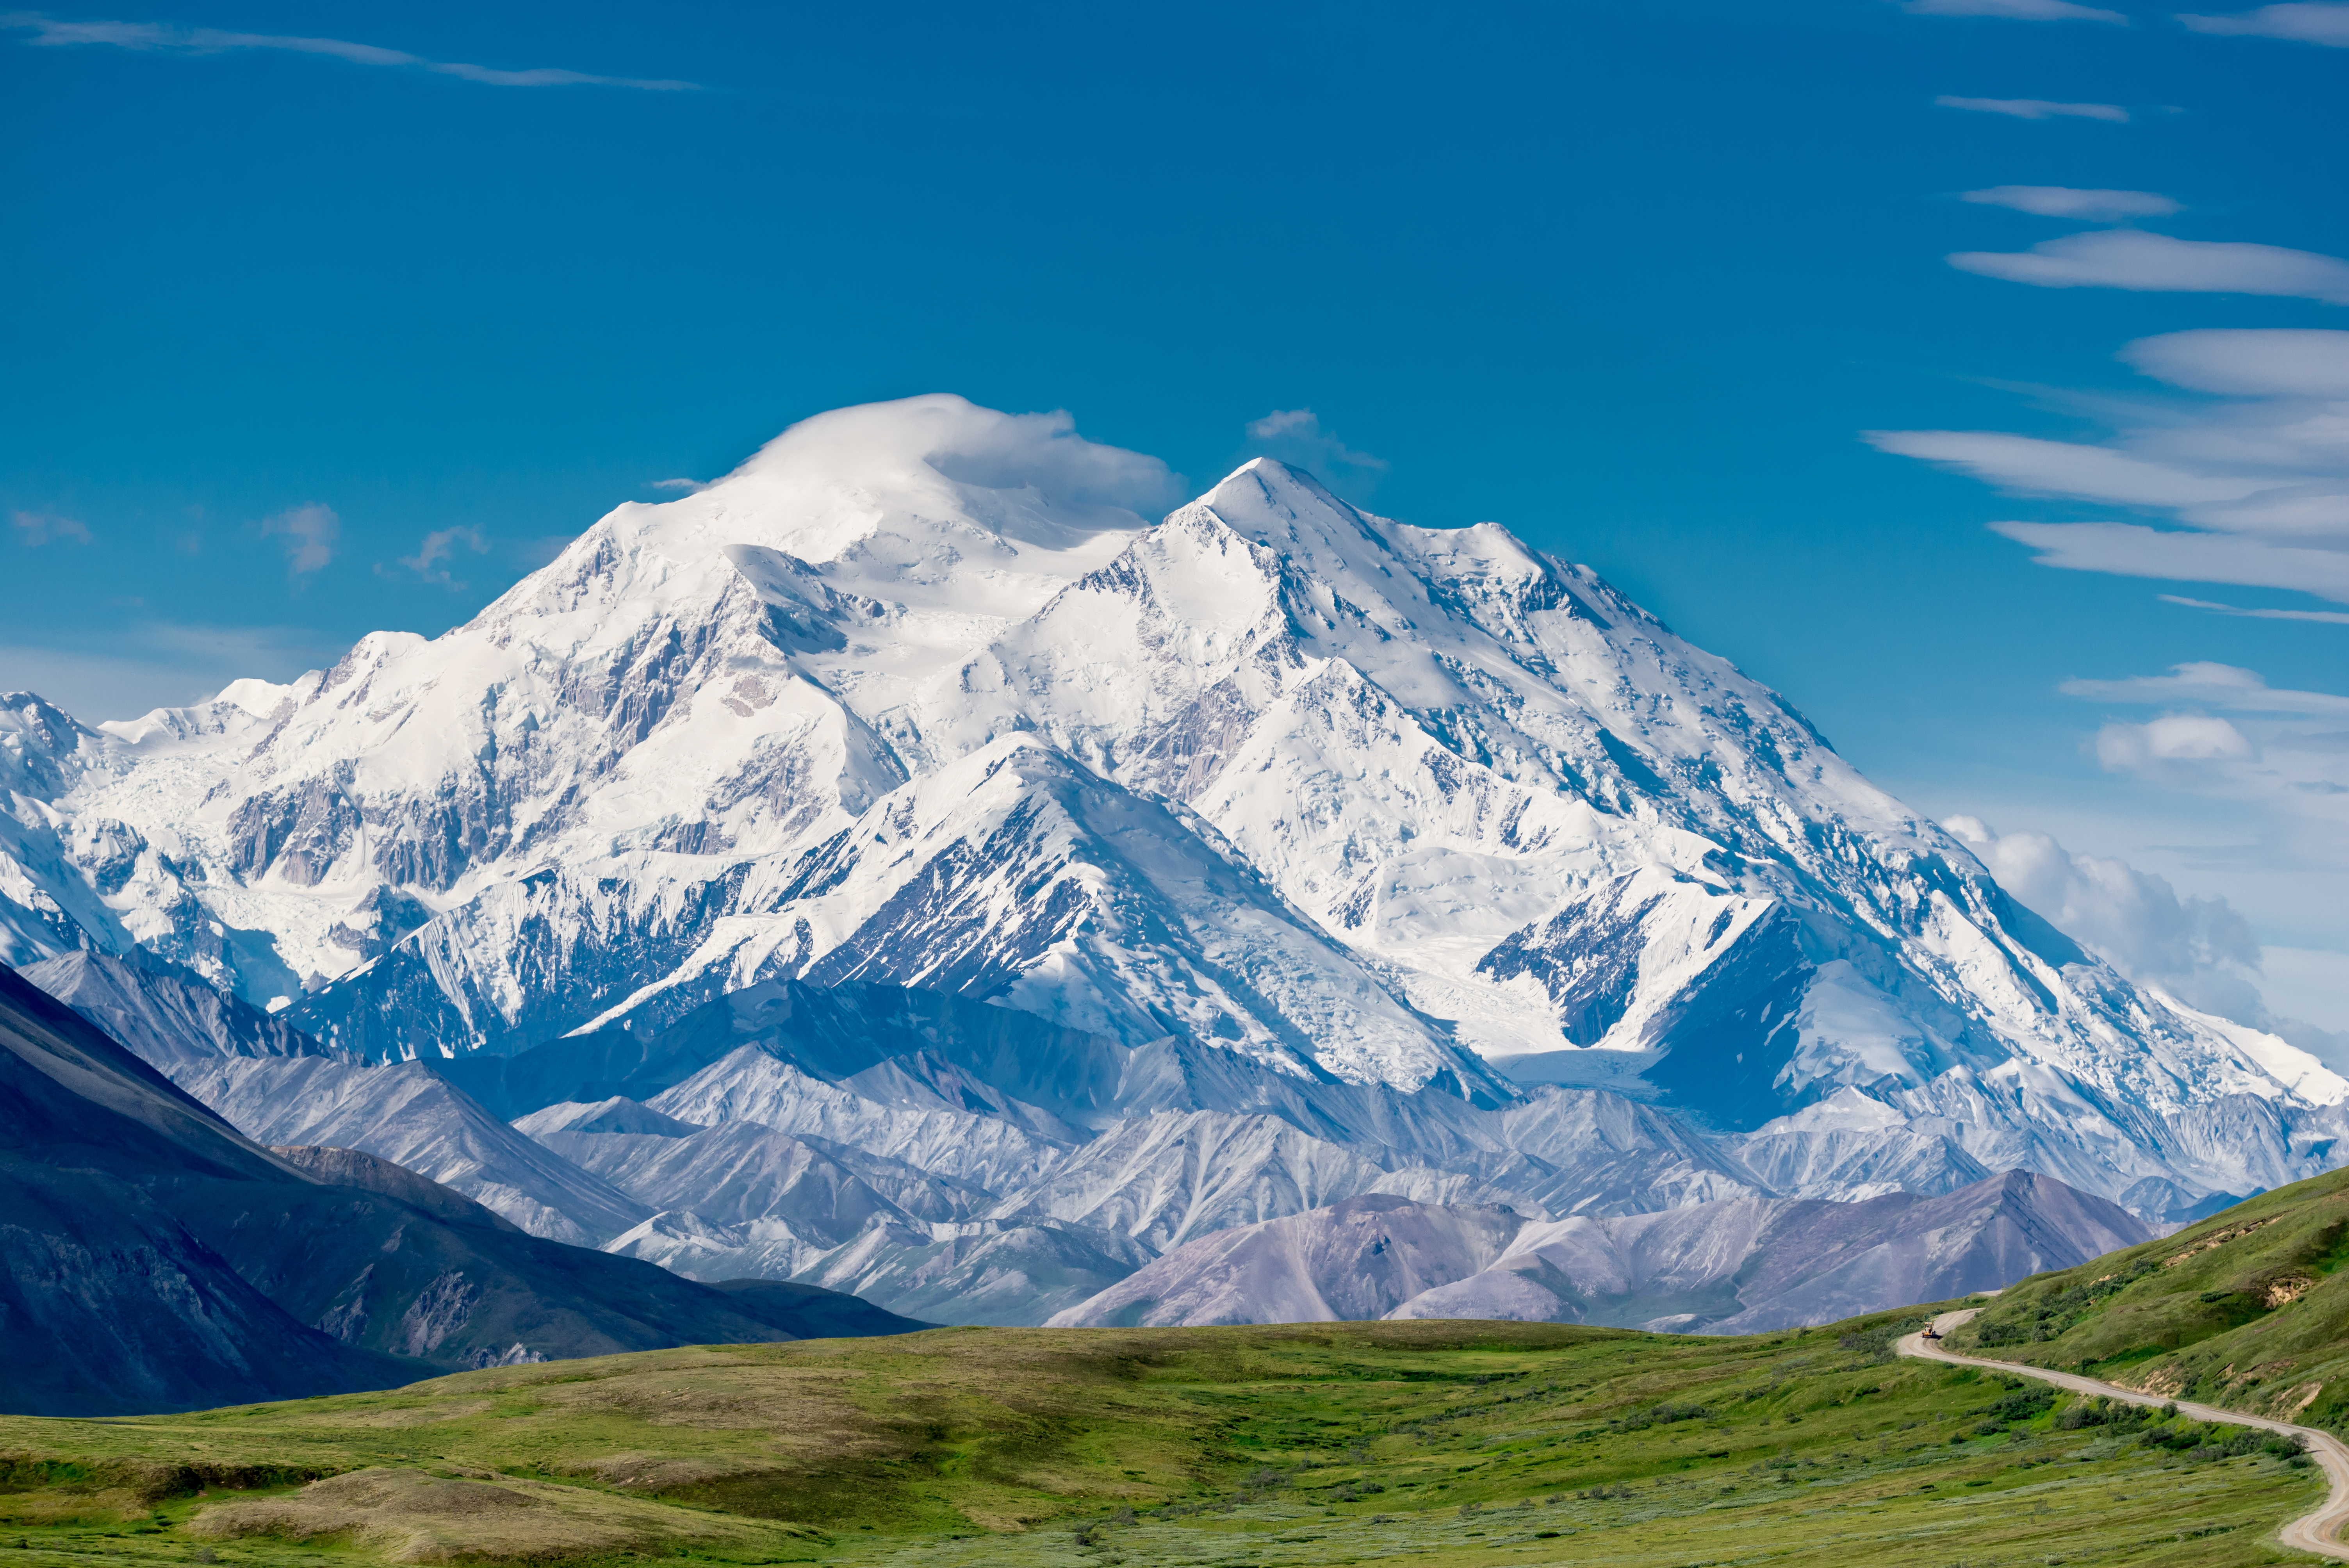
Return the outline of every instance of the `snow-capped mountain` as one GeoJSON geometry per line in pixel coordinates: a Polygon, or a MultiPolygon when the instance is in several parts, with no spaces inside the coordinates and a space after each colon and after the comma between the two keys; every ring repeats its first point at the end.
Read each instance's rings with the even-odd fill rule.
{"type": "Polygon", "coordinates": [[[1504,1111],[1528,1079],[1605,1087],[1742,1136],[1768,1191],[1842,1198],[2029,1168],[2159,1216],[2327,1165],[2349,1086],[2294,1048],[2134,987],[2005,895],[1962,844],[1867,782],[1780,696],[1686,642],[1585,570],[1527,548],[1498,525],[1428,531],[1361,513],[1293,469],[1254,461],[1154,525],[1112,501],[1142,460],[1081,441],[1059,423],[935,397],[838,411],[796,425],[726,480],[678,501],[619,507],[468,624],[437,639],[375,633],[330,670],[92,728],[23,696],[0,715],[0,914],[14,963],[79,946],[147,948],[265,1002],[334,1048],[375,1059],[460,1056],[665,1028],[717,997],[771,981],[882,983],[961,995],[1132,1047],[1226,1051],[1300,1086],[1345,1083],[1504,1111]]]}

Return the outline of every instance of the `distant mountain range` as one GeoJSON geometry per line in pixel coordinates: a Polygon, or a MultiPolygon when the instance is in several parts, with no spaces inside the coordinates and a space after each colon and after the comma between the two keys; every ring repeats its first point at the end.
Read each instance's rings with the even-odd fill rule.
{"type": "MultiPolygon", "coordinates": [[[[1868,783],[1781,696],[1681,638],[1586,569],[1530,549],[1498,526],[1419,530],[1356,510],[1295,469],[1257,460],[1154,524],[1112,503],[1099,479],[1122,460],[1055,426],[928,397],[828,414],[792,428],[726,480],[678,501],[619,507],[470,622],[439,638],[374,633],[329,671],[91,727],[25,693],[0,701],[0,953],[257,1140],[357,1149],[444,1184],[533,1237],[657,1262],[698,1280],[751,1276],[850,1290],[914,1317],[1028,1324],[1081,1308],[1219,1236],[1388,1199],[1456,1216],[1508,1209],[1520,1230],[1682,1212],[1775,1237],[1820,1201],[1895,1218],[1971,1190],[2070,1234],[2089,1197],[2164,1226],[2332,1167],[2349,1116],[2349,1085],[2291,1046],[2135,986],[2006,894],[1961,843],[1868,783]]],[[[1478,1265],[1426,1287],[1491,1308],[1517,1288],[1478,1265]]],[[[1574,1274],[1552,1295],[1576,1311],[1647,1311],[1574,1274]]],[[[1766,1306],[1741,1295],[1680,1315],[1728,1323],[1766,1306]]]]}
{"type": "Polygon", "coordinates": [[[1193,1241],[1050,1322],[1064,1326],[1186,1326],[1374,1318],[1473,1318],[1594,1323],[1663,1332],[1749,1333],[1816,1323],[1900,1303],[1953,1299],[2050,1269],[2064,1269],[2148,1238],[2145,1225],[2125,1211],[2044,1177],[2013,1171],[1933,1199],[1899,1192],[1853,1204],[1744,1197],[1633,1216],[1532,1221],[1507,1209],[1426,1205],[1391,1196],[1370,1196],[1193,1241]]]}

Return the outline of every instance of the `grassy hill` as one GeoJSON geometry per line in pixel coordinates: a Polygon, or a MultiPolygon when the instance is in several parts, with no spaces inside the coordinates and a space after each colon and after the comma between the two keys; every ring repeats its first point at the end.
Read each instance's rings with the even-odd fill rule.
{"type": "Polygon", "coordinates": [[[920,1568],[1154,1564],[1269,1568],[1375,1561],[1473,1568],[1517,1563],[2261,1563],[2286,1559],[2267,1537],[2321,1493],[2315,1473],[2296,1454],[2229,1452],[2187,1422],[2116,1423],[2031,1385],[1890,1357],[1890,1341],[1920,1319],[1907,1312],[1807,1332],[1710,1340],[1543,1325],[1412,1323],[1189,1330],[947,1329],[893,1338],[667,1351],[468,1373],[392,1391],[168,1417],[86,1420],[0,1418],[0,1561],[32,1565],[212,1562],[283,1568],[386,1561],[816,1563],[920,1568]]]}
{"type": "Polygon", "coordinates": [[[2105,1256],[2079,1268],[2034,1277],[2013,1287],[1951,1341],[1954,1348],[2094,1375],[2137,1387],[2349,1432],[2349,1170],[2276,1190],[2160,1240],[2105,1256]]]}

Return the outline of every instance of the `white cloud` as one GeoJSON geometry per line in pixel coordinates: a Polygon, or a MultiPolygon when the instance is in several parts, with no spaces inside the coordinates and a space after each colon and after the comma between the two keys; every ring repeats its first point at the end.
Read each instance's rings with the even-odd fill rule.
{"type": "Polygon", "coordinates": [[[1902,9],[1918,15],[1982,16],[2040,21],[2092,21],[2127,25],[2128,18],[2121,13],[2082,5],[2068,0],[1903,0],[1902,9]]]}
{"type": "Polygon", "coordinates": [[[698,84],[678,80],[617,77],[551,67],[503,70],[467,63],[440,62],[398,50],[334,38],[248,33],[140,22],[58,20],[37,12],[0,14],[0,30],[30,33],[26,45],[48,47],[104,46],[188,56],[201,56],[248,50],[279,51],[331,57],[359,65],[418,69],[486,85],[514,87],[602,86],[657,91],[699,91],[698,84]]]}
{"type": "Polygon", "coordinates": [[[477,554],[486,552],[490,545],[478,530],[471,527],[455,527],[429,532],[422,538],[415,556],[399,558],[399,564],[418,573],[426,582],[460,590],[467,584],[454,580],[446,563],[453,559],[456,548],[461,544],[477,554]]]}
{"type": "Polygon", "coordinates": [[[2213,662],[2180,664],[2165,676],[2065,682],[2063,692],[2108,707],[2161,709],[2148,720],[2112,718],[2095,736],[2094,753],[2106,770],[2210,800],[2230,801],[2240,810],[2237,820],[2254,828],[2263,841],[2257,857],[2296,876],[2337,879],[2349,873],[2349,696],[2270,686],[2256,671],[2213,662]]]}
{"type": "MultiPolygon", "coordinates": [[[[1864,431],[1864,438],[1883,450],[1930,461],[2015,493],[2056,496],[2171,514],[2172,528],[2135,521],[2046,522],[2018,520],[1992,522],[1993,530],[2035,549],[2041,564],[2150,579],[2280,588],[2349,603],[2349,331],[2270,328],[2194,330],[2141,339],[2123,346],[2118,356],[2147,375],[2209,397],[2167,395],[2118,405],[2131,422],[2106,441],[2056,441],[1997,431],[1864,431]]],[[[2335,617],[2317,611],[2231,611],[2261,618],[2325,621],[2335,617]]],[[[2082,407],[2108,414],[2116,404],[2079,399],[2082,407]]]]}
{"type": "MultiPolygon", "coordinates": [[[[830,494],[830,486],[888,481],[921,486],[945,480],[979,490],[1035,492],[1056,521],[1049,527],[1090,531],[1140,527],[1183,497],[1183,480],[1156,458],[1081,438],[1067,410],[1014,415],[984,408],[953,394],[930,394],[823,412],[792,426],[719,484],[789,485],[794,493],[830,494]]],[[[1024,524],[995,518],[998,527],[1046,527],[1030,512],[1024,524]]]]}
{"type": "Polygon", "coordinates": [[[2100,763],[2109,771],[2144,771],[2157,763],[2246,760],[2257,756],[2251,742],[2232,724],[2221,717],[2183,714],[2166,716],[2143,724],[2107,724],[2096,736],[2096,753],[2100,763]]]}
{"type": "Polygon", "coordinates": [[[2132,677],[2114,682],[2073,678],[2057,688],[2067,696],[2146,706],[2188,704],[2244,713],[2273,713],[2349,717],[2349,696],[2269,686],[2257,671],[2213,662],[2190,662],[2175,665],[2168,676],[2132,677]]]}
{"type": "Polygon", "coordinates": [[[1927,430],[1863,432],[1864,438],[1881,450],[1934,462],[2014,491],[2159,506],[2189,502],[2238,500],[2263,488],[2259,479],[2241,476],[2204,477],[2099,446],[2061,442],[1995,432],[1927,430]]]}
{"type": "Polygon", "coordinates": [[[2187,241],[2141,231],[2119,230],[2078,234],[2044,242],[2023,253],[1957,253],[1947,257],[1950,264],[1968,272],[2042,287],[2106,287],[2151,292],[2235,293],[2312,299],[2333,304],[2349,304],[2349,262],[2318,253],[2252,243],[2187,241]]]}
{"type": "Polygon", "coordinates": [[[0,645],[0,689],[33,690],[85,723],[136,717],[159,707],[189,705],[207,700],[233,680],[254,676],[280,683],[310,669],[329,667],[348,645],[326,639],[311,629],[287,626],[219,627],[148,621],[109,632],[105,646],[0,645]]]}
{"type": "Polygon", "coordinates": [[[2208,34],[2261,36],[2349,48],[2349,4],[2336,3],[2273,4],[2247,12],[2229,15],[2179,15],[2178,20],[2192,30],[2208,34]]]}
{"type": "Polygon", "coordinates": [[[648,488],[690,494],[708,488],[708,482],[686,477],[674,477],[648,481],[648,488]]]}
{"type": "Polygon", "coordinates": [[[291,572],[298,577],[309,575],[324,568],[330,562],[340,536],[340,521],[333,509],[315,502],[293,508],[264,520],[260,526],[263,535],[282,537],[291,572]]]}
{"type": "Polygon", "coordinates": [[[2167,216],[2180,211],[2180,203],[2159,193],[2120,190],[2014,185],[2004,185],[1961,193],[1961,199],[1969,202],[2003,207],[2037,215],[2101,221],[2143,216],[2167,216]]]}
{"type": "Polygon", "coordinates": [[[2061,102],[2032,98],[2002,99],[1940,95],[1932,101],[1939,107],[2036,120],[2056,118],[2080,118],[2118,123],[2127,123],[2131,117],[2123,107],[2109,104],[2061,102]]]}
{"type": "Polygon", "coordinates": [[[2255,982],[2263,956],[2250,923],[2223,898],[2180,897],[2168,880],[2115,858],[2073,853],[2051,835],[2030,830],[1999,834],[1977,818],[1957,815],[1941,824],[1969,848],[2006,891],[2132,980],[2158,986],[2198,1008],[2264,1027],[2262,1003],[2255,982]]]}
{"type": "Polygon", "coordinates": [[[2244,607],[2171,594],[2157,595],[2161,602],[2231,616],[2344,624],[2349,624],[2349,613],[2253,607],[2244,607]]]}
{"type": "Polygon", "coordinates": [[[82,544],[94,542],[92,533],[85,524],[76,520],[52,513],[37,513],[16,510],[12,515],[11,522],[20,543],[36,548],[52,541],[67,541],[82,544]]]}
{"type": "Polygon", "coordinates": [[[1367,492],[1390,465],[1383,459],[1349,448],[1332,433],[1323,430],[1318,415],[1310,408],[1275,410],[1247,424],[1245,429],[1252,454],[1272,457],[1315,473],[1334,489],[1367,492]]]}
{"type": "Polygon", "coordinates": [[[2171,582],[2200,582],[2298,591],[2342,603],[2349,603],[2349,552],[2281,546],[2253,537],[2169,530],[2112,522],[2054,524],[2008,521],[1991,523],[1992,530],[2039,552],[2038,565],[2171,582]]]}
{"type": "Polygon", "coordinates": [[[2216,393],[2253,396],[2349,398],[2349,331],[2321,329],[2192,329],[2137,340],[2123,347],[2118,357],[2143,373],[2180,387],[2216,393]]]}

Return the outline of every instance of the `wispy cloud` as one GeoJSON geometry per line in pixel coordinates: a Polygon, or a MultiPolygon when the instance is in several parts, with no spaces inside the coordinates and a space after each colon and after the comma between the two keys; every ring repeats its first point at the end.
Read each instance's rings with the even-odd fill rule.
{"type": "Polygon", "coordinates": [[[2035,550],[2038,565],[2161,581],[2207,583],[2290,590],[2349,604],[2349,552],[2280,544],[2263,539],[2113,522],[2058,523],[2006,521],[1991,523],[1992,531],[2035,550]]]}
{"type": "Polygon", "coordinates": [[[2349,4],[2336,3],[2271,4],[2243,13],[2222,15],[2180,15],[2178,19],[2190,29],[2207,34],[2261,36],[2340,47],[2349,47],[2349,4]]]}
{"type": "Polygon", "coordinates": [[[2118,230],[2077,234],[2043,242],[2023,253],[1959,253],[1948,256],[1949,263],[1963,271],[2042,287],[2108,287],[2144,292],[2235,293],[2311,299],[2332,304],[2349,304],[2349,262],[2319,253],[2252,243],[2188,241],[2140,231],[2118,230]]]}
{"type": "Polygon", "coordinates": [[[2074,680],[2060,688],[2068,695],[2113,707],[2164,709],[2149,719],[2116,718],[2103,725],[2094,738],[2095,754],[2104,769],[2194,795],[2229,799],[2254,809],[2265,821],[2272,860],[2301,872],[2349,870],[2349,696],[2270,686],[2256,671],[2214,663],[2176,665],[2168,675],[2116,680],[2074,680]]]}
{"type": "Polygon", "coordinates": [[[2127,26],[2128,18],[2121,13],[2078,5],[2069,0],[1903,0],[1902,9],[1918,15],[1979,16],[2035,21],[2091,21],[2127,26]]]}
{"type": "Polygon", "coordinates": [[[2230,616],[2330,624],[2349,624],[2349,613],[2239,606],[2172,594],[2157,595],[2161,602],[2230,616]]]}
{"type": "Polygon", "coordinates": [[[16,539],[24,545],[37,547],[57,540],[89,545],[94,536],[85,524],[76,520],[52,513],[16,511],[12,515],[11,521],[16,539]]]}
{"type": "Polygon", "coordinates": [[[2000,206],[2037,215],[2097,221],[2173,214],[2180,210],[2179,202],[2158,193],[2133,191],[2013,185],[2002,186],[1963,192],[1961,199],[1968,202],[2000,206]]]}
{"type": "Polygon", "coordinates": [[[467,585],[454,579],[448,566],[460,544],[477,554],[487,552],[490,543],[475,527],[464,526],[429,531],[423,538],[415,555],[399,558],[399,564],[417,573],[426,582],[459,590],[467,585]]]}
{"type": "Polygon", "coordinates": [[[340,521],[333,509],[315,502],[287,510],[264,520],[259,527],[264,536],[282,539],[291,572],[298,578],[316,573],[330,562],[340,536],[340,521]]]}
{"type": "Polygon", "coordinates": [[[1336,490],[1360,502],[1390,466],[1385,459],[1350,448],[1323,428],[1318,416],[1311,408],[1275,410],[1244,427],[1251,452],[1292,463],[1313,472],[1336,490]]]}
{"type": "MultiPolygon", "coordinates": [[[[1990,526],[2036,552],[2040,564],[2147,579],[2277,588],[2349,603],[2349,332],[2306,329],[2203,329],[2137,340],[2119,351],[2121,360],[2171,386],[2210,396],[2142,398],[2128,406],[2126,425],[2104,441],[2060,441],[1996,431],[1919,430],[1865,432],[1878,449],[1934,463],[2014,493],[2099,502],[2167,515],[2168,522],[2001,521],[1990,526]]],[[[2261,618],[2330,621],[2331,612],[2245,612],[2261,618]]]]}
{"type": "Polygon", "coordinates": [[[2159,507],[2195,502],[2239,500],[2263,488],[2258,479],[2248,476],[2205,476],[2101,446],[2055,441],[1998,432],[1926,430],[1864,432],[1864,438],[1882,450],[1930,461],[2015,491],[2159,507]]]}
{"type": "Polygon", "coordinates": [[[673,477],[648,481],[647,488],[689,494],[694,493],[708,488],[708,482],[687,477],[673,477]]]}
{"type": "Polygon", "coordinates": [[[2112,680],[2071,679],[2057,687],[2066,696],[2139,706],[2189,706],[2244,713],[2268,713],[2349,717],[2349,696],[2270,686],[2257,671],[2204,660],[2173,665],[2168,675],[2112,680]]]}
{"type": "Polygon", "coordinates": [[[2125,108],[2110,104],[2062,102],[2032,98],[2003,99],[1940,95],[1932,101],[1939,107],[2035,120],[2061,118],[2076,118],[2119,123],[2128,122],[2131,117],[2125,108]]]}
{"type": "Polygon", "coordinates": [[[277,51],[331,57],[359,65],[414,69],[485,85],[519,88],[588,86],[657,91],[700,91],[698,84],[681,80],[620,77],[554,67],[501,69],[466,63],[437,61],[397,49],[336,38],[247,33],[200,26],[105,20],[67,21],[34,12],[0,13],[0,30],[31,35],[22,41],[36,47],[108,46],[147,52],[200,56],[254,50],[277,51]]]}

